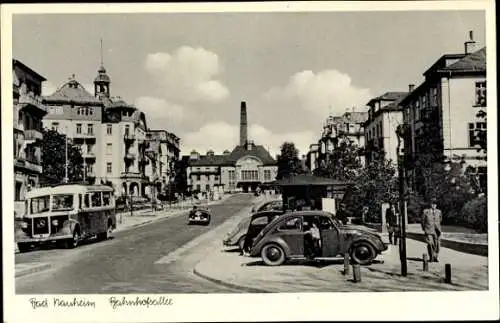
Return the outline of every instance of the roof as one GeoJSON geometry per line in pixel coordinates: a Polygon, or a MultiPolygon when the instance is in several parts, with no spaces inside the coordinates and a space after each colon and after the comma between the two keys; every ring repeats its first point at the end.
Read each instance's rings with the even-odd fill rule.
{"type": "Polygon", "coordinates": [[[106,70],[103,65],[101,65],[98,71],[98,74],[94,80],[96,82],[101,82],[110,83],[110,77],[106,74],[106,70]]]}
{"type": "Polygon", "coordinates": [[[30,191],[26,193],[26,198],[30,198],[40,196],[52,194],[77,193],[83,193],[95,191],[99,191],[114,192],[113,188],[105,185],[94,185],[72,184],[68,184],[66,185],[62,185],[47,187],[37,188],[30,191]]]}
{"type": "Polygon", "coordinates": [[[198,159],[194,160],[189,160],[189,165],[192,166],[217,166],[226,164],[225,155],[200,155],[198,159]]]}
{"type": "Polygon", "coordinates": [[[48,103],[58,102],[63,103],[75,103],[95,105],[101,105],[103,104],[99,99],[95,97],[86,90],[77,80],[71,79],[63,85],[51,95],[44,97],[44,101],[48,103]]]}
{"type": "Polygon", "coordinates": [[[22,69],[28,72],[32,75],[38,78],[42,81],[46,81],[46,78],[35,71],[20,61],[16,59],[14,59],[12,60],[13,64],[13,67],[18,66],[22,69]]]}
{"type": "Polygon", "coordinates": [[[247,156],[251,156],[256,157],[261,160],[264,165],[272,165],[276,164],[276,161],[262,145],[256,145],[252,144],[251,149],[247,150],[245,146],[237,145],[229,155],[225,155],[227,163],[233,164],[237,161],[243,157],[247,156]]]}
{"type": "Polygon", "coordinates": [[[400,100],[405,97],[408,93],[409,92],[387,92],[377,97],[371,99],[367,104],[367,105],[371,105],[373,103],[377,101],[396,101],[400,100]]]}
{"type": "Polygon", "coordinates": [[[337,186],[346,186],[350,184],[349,182],[341,181],[329,178],[321,177],[310,174],[300,174],[295,176],[286,178],[279,180],[274,181],[272,184],[279,186],[328,186],[332,185],[337,186]]]}
{"type": "Polygon", "coordinates": [[[438,72],[486,72],[486,47],[483,48],[464,57],[458,61],[454,63],[449,66],[439,69],[438,72]]]}

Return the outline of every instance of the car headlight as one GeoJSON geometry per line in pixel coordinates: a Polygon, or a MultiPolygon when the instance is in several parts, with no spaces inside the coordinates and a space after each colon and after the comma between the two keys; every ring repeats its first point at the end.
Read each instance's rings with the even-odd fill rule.
{"type": "Polygon", "coordinates": [[[52,224],[53,226],[57,226],[58,224],[58,220],[54,219],[56,220],[52,220],[52,224]]]}
{"type": "Polygon", "coordinates": [[[21,224],[21,228],[24,229],[28,228],[28,223],[26,222],[22,222],[21,224]]]}

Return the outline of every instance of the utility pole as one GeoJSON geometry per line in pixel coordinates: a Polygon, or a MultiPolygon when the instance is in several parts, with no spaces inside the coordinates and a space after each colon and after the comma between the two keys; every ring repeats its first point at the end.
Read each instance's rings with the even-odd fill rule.
{"type": "Polygon", "coordinates": [[[406,133],[404,125],[399,125],[396,132],[398,139],[397,153],[398,159],[399,190],[399,205],[400,203],[399,212],[399,218],[400,232],[401,234],[400,239],[399,246],[401,266],[401,275],[406,278],[407,275],[407,265],[406,242],[406,221],[405,217],[406,211],[406,205],[405,201],[406,195],[405,170],[404,163],[404,145],[405,133],[406,133]]]}
{"type": "Polygon", "coordinates": [[[63,180],[66,185],[69,181],[68,172],[68,137],[67,132],[66,130],[65,139],[65,176],[63,180]]]}

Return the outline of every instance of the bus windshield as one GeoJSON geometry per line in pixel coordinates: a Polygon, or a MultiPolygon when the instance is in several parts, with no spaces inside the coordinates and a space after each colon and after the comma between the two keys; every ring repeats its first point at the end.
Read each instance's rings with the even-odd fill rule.
{"type": "Polygon", "coordinates": [[[75,197],[71,194],[59,194],[57,195],[53,195],[52,198],[52,206],[51,210],[53,211],[62,210],[72,210],[74,207],[74,203],[73,198],[75,197]]]}
{"type": "Polygon", "coordinates": [[[31,205],[30,212],[31,214],[35,214],[49,211],[50,207],[49,203],[50,199],[50,195],[44,195],[46,196],[41,196],[32,198],[31,201],[31,205]]]}

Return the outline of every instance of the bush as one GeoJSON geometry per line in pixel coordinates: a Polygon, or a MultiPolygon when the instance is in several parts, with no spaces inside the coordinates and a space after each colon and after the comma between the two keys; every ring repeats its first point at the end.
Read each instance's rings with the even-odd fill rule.
{"type": "Polygon", "coordinates": [[[408,223],[420,223],[421,221],[421,217],[422,211],[425,206],[425,203],[422,197],[416,193],[411,193],[413,194],[410,194],[407,200],[407,205],[408,223]]]}
{"type": "Polygon", "coordinates": [[[488,228],[487,218],[488,214],[487,209],[487,199],[485,196],[481,196],[467,202],[463,207],[460,213],[457,217],[460,224],[465,226],[476,230],[481,233],[486,233],[488,228]]]}

